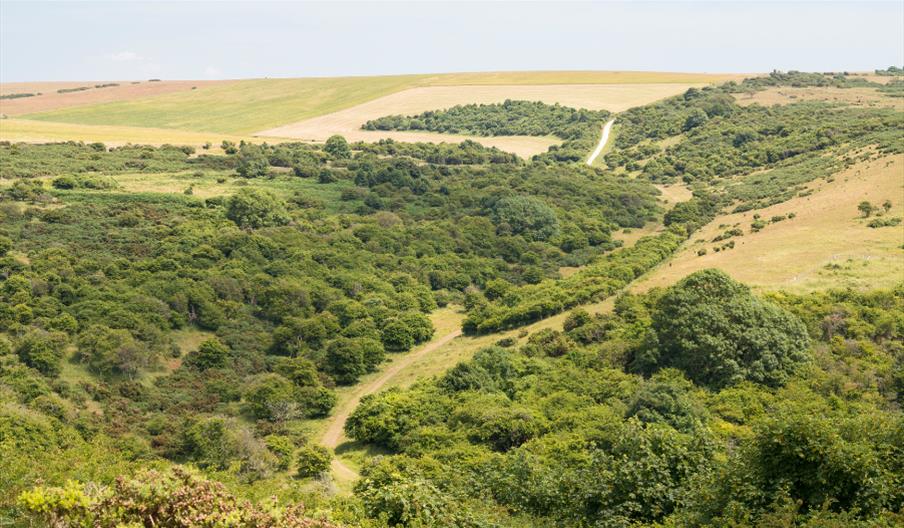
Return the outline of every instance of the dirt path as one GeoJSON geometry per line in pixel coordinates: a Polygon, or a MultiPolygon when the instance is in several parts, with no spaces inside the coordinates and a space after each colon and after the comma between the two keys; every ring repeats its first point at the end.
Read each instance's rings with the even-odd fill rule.
{"type": "Polygon", "coordinates": [[[606,123],[602,129],[602,135],[599,143],[596,148],[585,163],[589,166],[593,166],[592,165],[595,160],[600,154],[605,146],[607,142],[613,125],[616,119],[612,119],[606,123]]]}
{"type": "MultiPolygon", "coordinates": [[[[364,396],[377,392],[403,370],[422,357],[435,351],[462,334],[459,328],[447,334],[432,340],[421,348],[401,358],[390,366],[375,380],[356,389],[354,393],[336,412],[331,418],[328,426],[321,439],[321,445],[334,450],[339,444],[343,437],[343,432],[346,421],[364,396]]],[[[339,481],[348,481],[355,480],[358,476],[357,472],[335,457],[331,465],[334,477],[339,481]]]]}

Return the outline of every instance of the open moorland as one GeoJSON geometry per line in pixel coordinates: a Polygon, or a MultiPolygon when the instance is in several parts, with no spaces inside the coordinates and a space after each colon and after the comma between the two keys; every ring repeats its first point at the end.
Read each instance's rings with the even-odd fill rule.
{"type": "Polygon", "coordinates": [[[177,92],[27,114],[0,120],[0,526],[198,526],[292,528],[849,527],[899,526],[904,518],[904,150],[903,71],[891,68],[868,75],[784,72],[752,77],[618,72],[493,73],[330,79],[272,79],[224,82],[177,92]]]}

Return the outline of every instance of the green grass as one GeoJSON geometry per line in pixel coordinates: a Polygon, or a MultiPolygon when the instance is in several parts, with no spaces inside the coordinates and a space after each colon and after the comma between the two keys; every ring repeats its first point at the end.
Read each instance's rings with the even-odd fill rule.
{"type": "MultiPolygon", "coordinates": [[[[342,190],[355,185],[350,181],[340,181],[322,185],[316,180],[283,175],[272,178],[245,179],[235,175],[234,171],[205,171],[199,176],[193,171],[160,173],[130,173],[109,175],[118,184],[118,188],[110,190],[86,190],[52,191],[59,193],[70,201],[110,202],[129,201],[150,201],[155,203],[230,196],[243,187],[266,189],[286,200],[292,199],[297,193],[309,200],[319,202],[327,213],[351,213],[362,201],[341,201],[342,190]],[[186,196],[183,191],[192,186],[192,196],[186,196]]],[[[13,180],[0,180],[0,190],[12,185],[13,180]]],[[[45,188],[49,188],[53,177],[41,177],[45,182],[45,188]]]]}
{"type": "Polygon", "coordinates": [[[715,82],[740,77],[736,75],[719,75],[640,72],[499,72],[396,76],[243,80],[200,88],[195,90],[140,99],[69,108],[21,116],[25,119],[91,125],[143,127],[229,134],[247,134],[333,112],[409,88],[421,86],[532,84],[603,84],[715,82]]]}
{"type": "MultiPolygon", "coordinates": [[[[188,187],[192,187],[193,198],[204,199],[219,196],[230,196],[243,187],[263,188],[270,191],[287,200],[293,198],[296,192],[310,200],[318,201],[330,213],[348,213],[361,203],[360,201],[346,202],[341,200],[342,189],[354,186],[352,182],[345,180],[323,185],[314,179],[308,179],[285,175],[269,178],[244,179],[236,176],[233,171],[205,171],[199,176],[192,171],[150,174],[144,173],[133,173],[119,174],[111,176],[121,187],[117,190],[109,192],[130,195],[147,193],[176,195],[181,196],[188,187]],[[226,180],[220,183],[220,179],[226,180]]],[[[98,191],[86,191],[96,195],[98,191]]]]}
{"type": "Polygon", "coordinates": [[[28,119],[94,125],[108,125],[163,128],[235,134],[246,134],[332,112],[371,100],[418,84],[426,76],[387,76],[383,77],[366,77],[244,80],[182,92],[147,98],[71,108],[23,116],[28,119]]]}

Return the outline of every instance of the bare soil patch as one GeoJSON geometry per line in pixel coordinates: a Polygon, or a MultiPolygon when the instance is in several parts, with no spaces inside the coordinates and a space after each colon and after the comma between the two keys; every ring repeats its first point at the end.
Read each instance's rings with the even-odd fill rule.
{"type": "Polygon", "coordinates": [[[4,95],[16,93],[41,93],[41,95],[12,99],[0,99],[0,113],[9,116],[14,116],[79,106],[118,101],[123,101],[171,93],[189,91],[217,84],[227,83],[232,81],[140,81],[136,85],[134,81],[96,81],[74,82],[39,82],[5,83],[0,84],[0,94],[4,95]],[[56,90],[84,87],[91,87],[83,91],[59,93],[56,90]],[[95,86],[114,82],[119,85],[95,89],[95,86]]]}

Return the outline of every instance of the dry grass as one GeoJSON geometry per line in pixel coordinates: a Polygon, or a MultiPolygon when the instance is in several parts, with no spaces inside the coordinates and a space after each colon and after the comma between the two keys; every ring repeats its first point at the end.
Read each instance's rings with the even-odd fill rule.
{"type": "Polygon", "coordinates": [[[705,268],[719,268],[741,281],[760,289],[806,291],[830,287],[874,288],[893,285],[904,279],[904,226],[868,228],[865,219],[859,217],[857,206],[863,199],[878,205],[889,198],[894,204],[889,216],[904,217],[904,155],[896,155],[858,164],[837,174],[832,182],[818,184],[813,194],[757,211],[764,219],[794,211],[796,218],[769,225],[757,233],[749,233],[754,211],[720,216],[699,231],[671,260],[637,283],[633,288],[641,291],[656,286],[666,286],[695,271],[705,268]],[[744,236],[735,238],[735,249],[713,253],[711,240],[730,226],[736,224],[745,231],[744,236]],[[697,256],[698,248],[709,248],[709,254],[697,256]],[[703,238],[707,243],[695,242],[703,238]]]}
{"type": "Polygon", "coordinates": [[[503,102],[507,99],[516,99],[557,103],[577,108],[602,109],[618,112],[683,92],[689,87],[702,85],[659,83],[655,84],[617,84],[495,85],[437,86],[412,88],[395,93],[333,113],[258,132],[262,136],[289,137],[313,141],[323,141],[335,134],[340,134],[352,141],[375,141],[386,138],[409,142],[457,142],[470,139],[527,157],[547,150],[549,146],[559,141],[554,137],[478,137],[421,132],[371,131],[361,130],[361,125],[370,120],[391,114],[413,115],[429,110],[445,109],[460,104],[486,104],[503,102]]]}
{"type": "Polygon", "coordinates": [[[674,206],[675,204],[689,200],[692,198],[692,191],[686,184],[680,183],[665,185],[660,184],[654,185],[661,193],[661,201],[668,207],[674,206]]]}
{"type": "MultiPolygon", "coordinates": [[[[689,200],[692,196],[692,191],[684,184],[680,183],[669,185],[654,185],[661,193],[660,201],[664,209],[668,210],[677,203],[689,200]]],[[[625,229],[612,234],[613,239],[622,241],[625,247],[631,247],[642,237],[656,234],[664,230],[664,226],[660,223],[654,222],[649,222],[642,228],[625,229]]],[[[567,270],[567,276],[578,270],[580,268],[562,268],[567,270]]]]}
{"type": "MultiPolygon", "coordinates": [[[[631,228],[623,229],[612,234],[612,239],[622,241],[624,248],[631,247],[641,238],[661,232],[663,228],[662,224],[655,222],[648,222],[643,228],[631,228]]],[[[567,274],[569,275],[581,268],[575,268],[567,274]]]]}
{"type": "Polygon", "coordinates": [[[852,88],[818,87],[799,88],[791,87],[775,87],[750,94],[740,94],[734,95],[739,105],[746,106],[753,104],[759,104],[764,106],[781,105],[804,101],[817,101],[848,104],[856,106],[873,107],[885,107],[894,108],[899,111],[904,110],[904,99],[900,98],[889,97],[872,88],[852,88]]]}
{"type": "MultiPolygon", "coordinates": [[[[36,143],[66,141],[102,142],[110,146],[117,146],[129,143],[137,144],[160,145],[166,143],[200,147],[209,141],[213,146],[210,153],[220,153],[219,146],[224,139],[236,142],[242,141],[260,143],[266,141],[274,142],[274,138],[258,138],[247,136],[150,128],[62,123],[16,119],[1,119],[0,124],[0,141],[36,143]]],[[[284,138],[287,142],[293,140],[284,138]]]]}
{"type": "Polygon", "coordinates": [[[143,173],[132,173],[113,175],[121,190],[130,193],[152,193],[181,194],[187,187],[192,186],[192,195],[198,198],[205,199],[218,196],[225,196],[233,194],[243,187],[237,184],[241,182],[254,187],[269,187],[265,185],[260,185],[256,182],[250,182],[229,177],[225,183],[219,183],[213,178],[194,178],[191,173],[185,172],[181,173],[160,173],[151,175],[143,173]]]}
{"type": "Polygon", "coordinates": [[[900,77],[885,75],[877,75],[873,73],[855,73],[850,76],[850,78],[855,79],[861,78],[866,80],[872,82],[879,84],[887,84],[892,81],[900,78],[900,77]]]}
{"type": "Polygon", "coordinates": [[[99,88],[94,88],[95,85],[108,83],[111,81],[97,81],[93,82],[70,82],[6,83],[0,84],[0,94],[23,93],[42,93],[38,96],[0,100],[0,114],[11,116],[119,101],[125,101],[173,93],[191,91],[195,88],[199,90],[213,85],[227,83],[231,81],[166,81],[154,82],[142,81],[137,84],[127,81],[113,81],[120,86],[99,88]],[[91,86],[89,90],[59,94],[56,90],[75,87],[91,86]]]}

